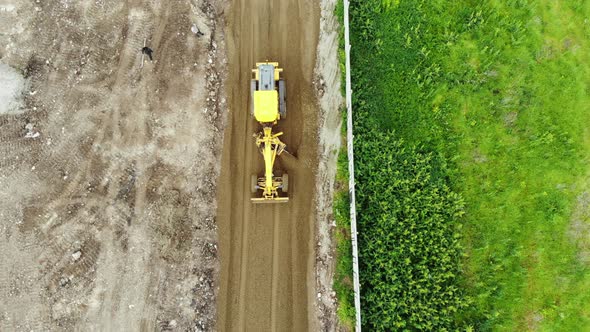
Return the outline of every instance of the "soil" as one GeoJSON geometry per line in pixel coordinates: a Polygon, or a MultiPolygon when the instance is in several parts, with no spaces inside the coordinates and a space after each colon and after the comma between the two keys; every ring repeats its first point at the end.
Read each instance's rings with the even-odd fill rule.
{"type": "MultiPolygon", "coordinates": [[[[0,4],[0,62],[19,71],[29,81],[21,112],[0,114],[0,296],[0,331],[102,330],[123,331],[150,330],[214,330],[219,272],[215,197],[221,152],[225,105],[221,81],[225,67],[223,25],[220,3],[203,0],[184,1],[52,0],[36,1],[2,0],[0,4]],[[142,60],[143,41],[154,50],[154,61],[142,60]],[[199,37],[190,30],[194,23],[204,35],[199,37]]],[[[285,69],[295,72],[302,70],[294,63],[285,69]]],[[[295,172],[294,190],[301,185],[295,172]]]]}
{"type": "Polygon", "coordinates": [[[319,325],[317,330],[326,331],[336,331],[345,330],[344,326],[340,325],[336,315],[337,309],[337,300],[333,286],[335,263],[335,244],[333,240],[335,228],[335,222],[333,212],[333,200],[338,152],[341,145],[341,133],[342,115],[339,109],[344,107],[344,101],[341,94],[341,75],[338,56],[339,38],[339,28],[338,18],[333,15],[337,0],[322,0],[320,4],[321,8],[320,33],[317,51],[316,76],[315,83],[320,107],[319,118],[319,149],[318,172],[316,187],[316,245],[315,284],[317,296],[315,308],[319,325]]]}
{"type": "Polygon", "coordinates": [[[316,62],[316,50],[319,34],[320,9],[319,2],[310,0],[235,0],[229,9],[228,24],[226,30],[229,65],[228,89],[230,112],[225,134],[221,174],[219,179],[218,216],[221,263],[221,282],[218,303],[218,317],[217,328],[221,331],[245,330],[250,331],[295,331],[318,330],[315,303],[315,225],[316,219],[315,196],[318,162],[319,109],[313,82],[316,62]],[[260,130],[260,125],[249,115],[251,70],[257,61],[277,61],[284,70],[283,75],[287,85],[287,117],[279,122],[275,130],[285,132],[282,138],[292,156],[282,154],[275,166],[277,176],[285,172],[289,174],[289,202],[285,204],[251,204],[250,177],[263,171],[263,160],[256,148],[252,135],[260,130]]]}
{"type": "Polygon", "coordinates": [[[332,283],[333,264],[331,200],[340,127],[340,100],[336,25],[332,12],[336,0],[234,0],[231,7],[225,0],[158,1],[69,0],[0,0],[0,64],[24,78],[24,94],[0,114],[0,279],[0,331],[114,330],[254,330],[333,330],[337,328],[332,283]],[[276,162],[277,174],[289,173],[289,204],[251,205],[250,174],[261,174],[264,165],[251,136],[261,128],[249,115],[249,81],[254,63],[265,60],[279,61],[287,84],[287,118],[277,124],[289,151],[276,162]],[[144,45],[154,49],[153,62],[139,52],[144,45]]]}

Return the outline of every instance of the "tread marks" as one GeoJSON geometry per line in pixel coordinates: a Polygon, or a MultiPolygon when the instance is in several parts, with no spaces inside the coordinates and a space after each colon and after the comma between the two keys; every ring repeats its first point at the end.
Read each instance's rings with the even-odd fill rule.
{"type": "Polygon", "coordinates": [[[314,171],[317,163],[316,120],[316,108],[311,81],[315,56],[319,25],[319,7],[317,3],[288,0],[279,2],[271,0],[237,0],[231,10],[228,36],[230,111],[231,126],[226,130],[222,166],[218,207],[221,262],[226,261],[222,268],[222,278],[225,287],[220,288],[218,324],[226,330],[260,329],[269,330],[289,327],[294,330],[308,330],[310,326],[308,312],[313,302],[313,289],[307,281],[314,250],[313,218],[311,213],[298,212],[313,209],[312,199],[315,188],[314,171]],[[243,140],[253,145],[251,137],[257,127],[247,112],[250,78],[248,74],[256,61],[268,60],[281,62],[288,87],[290,115],[278,124],[277,130],[285,132],[284,138],[290,150],[310,163],[289,160],[287,170],[293,177],[289,203],[280,206],[256,205],[247,215],[242,204],[250,205],[250,174],[262,170],[262,161],[255,152],[245,150],[243,140]],[[272,227],[274,208],[282,219],[276,229],[269,230],[262,227],[272,227]],[[250,278],[262,283],[258,288],[250,278]],[[244,163],[245,157],[256,158],[244,163]],[[277,229],[281,239],[277,245],[277,229]],[[254,253],[262,256],[253,258],[254,253]]]}

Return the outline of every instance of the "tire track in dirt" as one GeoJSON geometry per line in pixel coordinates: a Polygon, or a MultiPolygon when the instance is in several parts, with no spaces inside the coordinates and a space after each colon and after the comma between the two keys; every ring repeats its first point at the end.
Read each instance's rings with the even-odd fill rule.
{"type": "MultiPolygon", "coordinates": [[[[243,263],[248,261],[248,253],[249,251],[247,247],[248,239],[249,219],[243,218],[242,228],[241,249],[240,274],[239,279],[240,285],[239,310],[240,324],[243,324],[245,305],[245,301],[242,301],[245,297],[247,274],[247,265],[243,263]]],[[[243,160],[246,165],[250,164],[252,161],[252,148],[248,141],[244,139],[243,144],[244,147],[242,151],[245,151],[243,160]]],[[[251,207],[250,204],[242,202],[243,217],[249,215],[251,207]]],[[[242,182],[241,191],[247,190],[250,184],[248,177],[244,177],[242,182]]],[[[248,131],[252,129],[249,124],[244,127],[244,136],[247,136],[248,131]]]]}
{"type": "Polygon", "coordinates": [[[279,268],[279,260],[280,256],[279,247],[279,223],[281,222],[280,217],[280,211],[279,207],[274,207],[273,212],[273,246],[272,253],[273,251],[272,272],[272,284],[271,291],[272,295],[271,299],[272,303],[271,308],[271,329],[276,331],[277,324],[278,298],[278,290],[279,268]]]}
{"type": "Polygon", "coordinates": [[[217,326],[220,331],[289,331],[308,331],[313,324],[310,320],[314,293],[313,285],[314,233],[314,204],[315,174],[317,162],[317,108],[312,82],[319,28],[319,5],[312,0],[236,0],[232,6],[227,26],[229,69],[228,92],[231,109],[225,134],[221,173],[218,188],[218,218],[222,272],[218,305],[218,319],[217,326]],[[275,205],[269,204],[253,205],[250,201],[250,174],[261,174],[264,165],[251,136],[261,127],[251,118],[249,82],[255,62],[265,60],[278,61],[284,70],[283,75],[287,83],[287,117],[276,126],[276,131],[284,131],[283,139],[288,149],[296,158],[284,155],[276,162],[277,176],[284,171],[290,175],[290,201],[286,204],[275,205]]]}

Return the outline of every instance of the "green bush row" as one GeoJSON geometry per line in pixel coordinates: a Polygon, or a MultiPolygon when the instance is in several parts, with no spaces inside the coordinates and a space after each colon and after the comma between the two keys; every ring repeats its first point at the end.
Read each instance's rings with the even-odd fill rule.
{"type": "Polygon", "coordinates": [[[358,213],[363,319],[363,325],[370,330],[398,330],[403,328],[441,331],[454,328],[456,314],[468,304],[457,286],[461,249],[457,230],[459,226],[457,222],[463,214],[463,204],[461,198],[447,187],[444,180],[436,175],[435,166],[440,164],[433,155],[420,152],[418,148],[411,148],[392,133],[370,131],[365,133],[356,145],[357,207],[358,213]]]}
{"type": "Polygon", "coordinates": [[[355,0],[350,3],[351,26],[353,98],[355,145],[355,158],[361,292],[362,322],[364,329],[373,331],[423,330],[442,331],[458,329],[457,317],[469,302],[461,292],[459,284],[461,254],[462,250],[458,236],[463,207],[462,199],[449,188],[446,151],[451,151],[453,147],[447,147],[445,109],[435,109],[426,101],[436,94],[435,83],[441,79],[441,73],[431,54],[443,51],[427,48],[428,43],[439,43],[440,36],[426,20],[426,14],[438,10],[436,4],[423,1],[389,1],[385,4],[377,0],[355,0]]]}

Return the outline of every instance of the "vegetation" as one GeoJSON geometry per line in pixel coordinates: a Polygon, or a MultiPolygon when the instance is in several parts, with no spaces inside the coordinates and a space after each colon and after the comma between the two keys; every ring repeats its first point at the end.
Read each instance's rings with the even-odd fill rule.
{"type": "Polygon", "coordinates": [[[351,330],[355,323],[354,291],[353,289],[352,262],[352,249],[350,223],[350,204],[348,192],[348,162],[346,149],[344,146],[339,153],[336,184],[337,182],[337,187],[334,198],[334,214],[336,225],[335,239],[336,243],[336,265],[334,287],[338,300],[338,315],[342,324],[351,330]]]}
{"type": "MultiPolygon", "coordinates": [[[[353,330],[356,320],[354,302],[353,276],[352,249],[350,221],[350,204],[348,190],[348,181],[349,177],[346,144],[343,144],[339,152],[338,157],[333,210],[336,226],[335,236],[336,250],[336,266],[334,280],[334,288],[338,301],[338,307],[337,312],[341,324],[350,330],[353,330]]],[[[341,25],[340,37],[339,58],[342,77],[344,83],[345,67],[344,42],[344,29],[341,25]]],[[[335,10],[335,15],[342,23],[344,13],[343,2],[337,2],[335,10]]],[[[343,141],[346,142],[346,111],[344,108],[341,112],[343,117],[342,121],[343,123],[341,136],[343,141]]],[[[345,95],[345,85],[342,83],[342,94],[345,95]]]]}
{"type": "Polygon", "coordinates": [[[451,330],[458,327],[455,317],[469,302],[460,291],[459,276],[461,246],[459,241],[458,222],[463,212],[461,199],[448,186],[446,159],[441,148],[446,140],[447,125],[441,112],[424,112],[430,102],[427,97],[433,93],[434,77],[440,74],[439,68],[425,57],[428,51],[413,37],[402,32],[411,31],[435,44],[440,37],[436,31],[429,31],[419,8],[408,2],[402,11],[392,12],[381,6],[380,1],[369,0],[351,3],[353,59],[354,122],[357,181],[357,208],[358,212],[363,325],[367,330],[451,330]]]}
{"type": "Polygon", "coordinates": [[[368,330],[548,330],[582,331],[590,324],[590,267],[579,258],[580,239],[571,239],[571,222],[577,196],[588,187],[590,144],[590,87],[590,3],[578,0],[564,2],[513,0],[502,1],[446,0],[353,0],[350,4],[354,119],[363,324],[368,330]]]}
{"type": "Polygon", "coordinates": [[[422,153],[419,148],[410,148],[402,141],[396,140],[393,133],[380,133],[374,130],[365,132],[356,148],[358,152],[356,159],[358,176],[357,195],[360,253],[360,264],[362,287],[363,325],[370,330],[397,330],[402,328],[443,331],[455,326],[454,317],[467,303],[461,294],[457,282],[460,247],[455,221],[463,214],[461,198],[448,188],[440,174],[443,167],[434,155],[422,153]]]}

